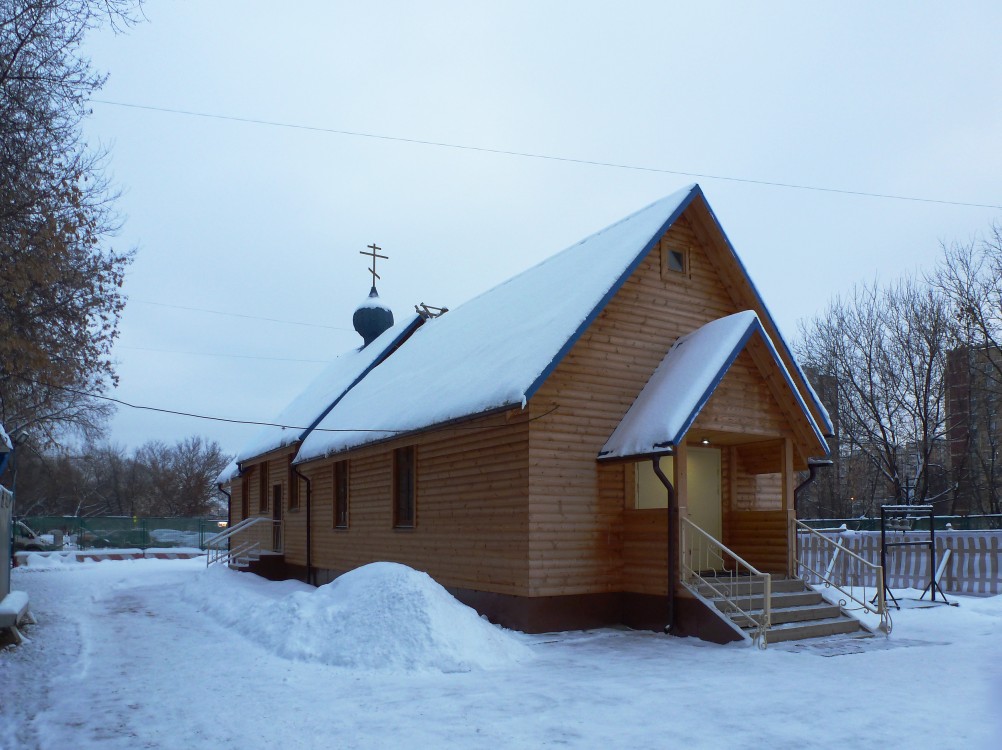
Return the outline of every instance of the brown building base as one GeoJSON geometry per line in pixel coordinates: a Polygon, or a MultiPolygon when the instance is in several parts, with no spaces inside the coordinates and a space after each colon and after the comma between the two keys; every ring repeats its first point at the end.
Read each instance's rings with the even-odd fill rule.
{"type": "MultiPolygon", "coordinates": [[[[525,597],[459,588],[448,588],[451,594],[493,622],[504,627],[528,633],[537,633],[587,629],[623,625],[634,629],[664,632],[668,623],[668,597],[622,592],[542,597],[525,597]]],[[[717,643],[740,640],[740,636],[698,599],[678,596],[675,602],[675,619],[673,635],[698,638],[717,643]]],[[[308,580],[305,566],[286,564],[281,556],[263,557],[251,566],[250,571],[270,580],[308,580]]],[[[322,585],[335,579],[344,572],[325,569],[313,569],[311,578],[314,585],[322,585]]]]}

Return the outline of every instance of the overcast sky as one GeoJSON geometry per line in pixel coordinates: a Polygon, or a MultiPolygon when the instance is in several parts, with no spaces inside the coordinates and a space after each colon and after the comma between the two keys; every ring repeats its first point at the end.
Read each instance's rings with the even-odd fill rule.
{"type": "MultiPolygon", "coordinates": [[[[147,21],[123,35],[95,34],[86,48],[96,67],[110,74],[100,100],[316,128],[280,127],[94,103],[86,135],[110,149],[109,170],[124,193],[118,205],[127,220],[116,246],[138,248],[125,285],[129,298],[116,351],[121,382],[113,396],[138,404],[238,419],[269,421],[333,356],[362,342],[351,328],[351,313],[370,288],[364,247],[376,241],[391,258],[380,266],[379,292],[400,317],[419,303],[454,306],[684,184],[698,181],[787,338],[795,337],[798,324],[855,284],[928,269],[937,261],[940,242],[967,241],[1002,218],[1002,210],[777,187],[720,179],[726,177],[979,204],[1002,205],[1002,57],[1002,4],[997,2],[772,4],[634,2],[289,2],[147,0],[147,21]],[[702,177],[546,160],[328,132],[324,129],[712,175],[702,177]]],[[[257,429],[122,408],[111,424],[110,439],[128,446],[202,433],[234,453],[257,429]]]]}

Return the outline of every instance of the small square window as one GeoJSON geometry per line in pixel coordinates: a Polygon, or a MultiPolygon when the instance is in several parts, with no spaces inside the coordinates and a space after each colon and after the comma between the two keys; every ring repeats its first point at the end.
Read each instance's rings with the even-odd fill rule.
{"type": "Polygon", "coordinates": [[[685,273],[685,256],[683,251],[675,249],[669,249],[667,257],[668,269],[675,272],[681,273],[685,273]]]}
{"type": "Polygon", "coordinates": [[[688,248],[676,243],[671,243],[663,239],[660,244],[661,277],[665,280],[675,279],[688,273],[688,248]]]}

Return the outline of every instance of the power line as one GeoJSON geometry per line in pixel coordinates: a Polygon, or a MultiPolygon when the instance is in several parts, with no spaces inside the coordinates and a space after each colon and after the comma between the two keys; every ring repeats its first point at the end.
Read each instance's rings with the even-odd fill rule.
{"type": "Polygon", "coordinates": [[[275,361],[299,363],[306,363],[329,364],[330,360],[303,359],[233,354],[210,352],[200,352],[162,349],[122,345],[118,345],[116,349],[161,353],[175,354],[197,356],[203,356],[244,359],[268,361],[275,361]]]}
{"type": "Polygon", "coordinates": [[[827,187],[677,170],[519,151],[482,146],[468,145],[372,133],[251,118],[113,101],[94,98],[92,102],[120,107],[258,125],[413,144],[543,160],[636,171],[658,173],[747,184],[875,198],[977,208],[1002,209],[1002,204],[987,204],[827,187]]]}
{"type": "MultiPolygon", "coordinates": [[[[220,417],[132,403],[116,398],[88,392],[64,386],[57,386],[21,376],[21,380],[40,386],[113,403],[134,409],[211,421],[243,425],[276,427],[285,429],[306,430],[310,427],[281,424],[270,422],[220,417]]],[[[344,433],[349,432],[405,434],[424,428],[406,428],[402,429],[384,428],[327,428],[313,427],[312,432],[344,433]]],[[[448,425],[448,429],[459,430],[474,430],[495,429],[497,425],[487,426],[448,425]]],[[[557,405],[547,411],[529,419],[530,422],[544,418],[557,410],[557,405]]]]}
{"type": "Polygon", "coordinates": [[[185,310],[246,319],[257,320],[286,324],[322,328],[332,330],[354,332],[354,329],[300,321],[281,319],[238,313],[195,307],[130,298],[129,302],[161,307],[185,310]]]}

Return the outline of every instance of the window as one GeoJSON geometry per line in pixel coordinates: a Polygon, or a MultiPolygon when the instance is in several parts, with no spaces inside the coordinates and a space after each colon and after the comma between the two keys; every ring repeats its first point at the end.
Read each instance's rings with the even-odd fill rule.
{"type": "Polygon", "coordinates": [[[288,463],[288,471],[289,497],[288,506],[290,511],[299,509],[299,478],[292,463],[294,456],[289,456],[288,463]]]}
{"type": "Polygon", "coordinates": [[[334,527],[342,529],[348,528],[349,461],[337,461],[333,466],[334,508],[334,527]]]}
{"type": "Polygon", "coordinates": [[[394,450],[393,459],[393,486],[394,528],[413,528],[415,524],[415,504],[416,450],[414,445],[394,450]]]}
{"type": "Polygon", "coordinates": [[[268,465],[266,461],[260,465],[259,470],[258,492],[259,506],[259,513],[267,512],[269,507],[268,500],[268,465]]]}
{"type": "Polygon", "coordinates": [[[688,274],[688,263],[689,257],[688,247],[674,242],[669,242],[663,238],[660,243],[661,277],[665,280],[671,280],[688,274]]]}
{"type": "Polygon", "coordinates": [[[272,486],[273,514],[273,518],[280,519],[282,507],[282,484],[275,484],[272,486]]]}
{"type": "Polygon", "coordinates": [[[249,515],[249,496],[250,474],[249,474],[241,479],[241,519],[246,519],[249,515]]]}

